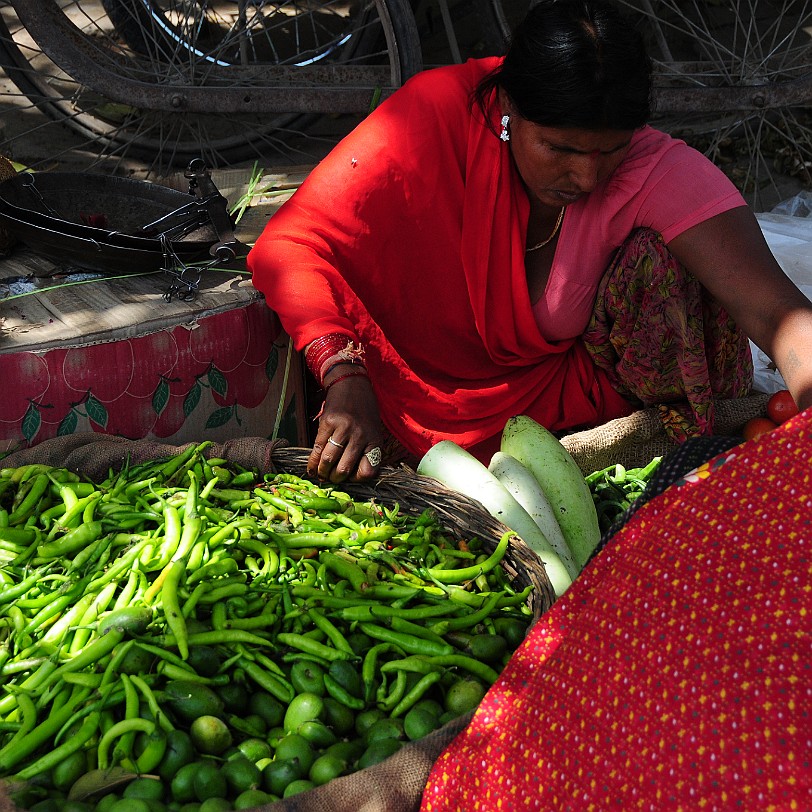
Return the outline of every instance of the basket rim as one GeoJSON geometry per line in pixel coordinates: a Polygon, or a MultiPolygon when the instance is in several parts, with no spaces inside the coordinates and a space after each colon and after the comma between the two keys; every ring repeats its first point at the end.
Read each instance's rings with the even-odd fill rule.
{"type": "MultiPolygon", "coordinates": [[[[446,529],[458,537],[476,535],[488,550],[492,550],[506,532],[512,535],[502,564],[512,581],[525,586],[529,584],[534,587],[529,604],[535,621],[550,608],[555,600],[555,593],[540,558],[518,534],[490,514],[482,503],[444,485],[436,479],[419,474],[406,465],[381,467],[377,478],[366,483],[343,482],[338,484],[328,483],[324,486],[347,492],[353,498],[382,501],[390,506],[395,503],[412,514],[419,514],[425,508],[433,509],[446,529]],[[467,528],[476,529],[476,533],[467,532],[467,528]]],[[[306,473],[306,465],[311,449],[282,445],[272,451],[271,462],[277,473],[290,473],[310,479],[306,473]]]]}

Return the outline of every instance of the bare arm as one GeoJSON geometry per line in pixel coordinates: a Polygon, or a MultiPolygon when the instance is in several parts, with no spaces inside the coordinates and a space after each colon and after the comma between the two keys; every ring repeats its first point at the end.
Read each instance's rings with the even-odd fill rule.
{"type": "Polygon", "coordinates": [[[812,304],[785,274],[769,250],[754,214],[747,207],[740,207],[716,216],[691,228],[671,241],[669,247],[673,254],[707,289],[727,310],[750,339],[774,361],[800,409],[812,406],[812,304]]]}

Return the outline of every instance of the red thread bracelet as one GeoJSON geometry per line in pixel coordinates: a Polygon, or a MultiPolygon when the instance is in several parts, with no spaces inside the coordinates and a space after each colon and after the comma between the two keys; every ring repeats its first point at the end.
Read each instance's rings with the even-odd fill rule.
{"type": "Polygon", "coordinates": [[[356,365],[356,371],[344,373],[333,380],[328,384],[323,386],[323,389],[325,393],[335,384],[347,378],[361,376],[368,377],[366,370],[362,367],[356,365]]]}

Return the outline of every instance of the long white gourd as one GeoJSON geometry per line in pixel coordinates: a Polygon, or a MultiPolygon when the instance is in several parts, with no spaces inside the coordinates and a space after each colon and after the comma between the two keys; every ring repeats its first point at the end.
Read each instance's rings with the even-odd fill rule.
{"type": "Polygon", "coordinates": [[[501,451],[512,456],[530,470],[551,504],[557,517],[560,528],[578,566],[583,567],[597,546],[601,536],[596,509],[588,486],[581,471],[569,453],[553,434],[527,415],[517,415],[508,420],[502,434],[501,451]]]}
{"type": "Polygon", "coordinates": [[[549,543],[559,556],[573,579],[577,577],[581,569],[575,561],[559,525],[554,510],[535,477],[527,467],[510,455],[499,451],[494,454],[489,464],[488,468],[535,522],[549,543]]]}
{"type": "Polygon", "coordinates": [[[452,441],[444,440],[434,445],[423,457],[417,467],[417,473],[433,478],[450,488],[481,503],[489,513],[518,535],[540,558],[556,596],[560,596],[571,584],[573,580],[560,558],[531,517],[491,472],[479,460],[452,441]]]}

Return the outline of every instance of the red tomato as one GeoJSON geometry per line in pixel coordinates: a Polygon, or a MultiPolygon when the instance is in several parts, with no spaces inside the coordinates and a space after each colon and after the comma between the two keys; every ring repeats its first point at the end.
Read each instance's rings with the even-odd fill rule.
{"type": "Polygon", "coordinates": [[[742,433],[746,440],[750,440],[767,433],[778,427],[777,424],[768,418],[762,417],[756,417],[751,419],[744,425],[742,433]]]}
{"type": "Polygon", "coordinates": [[[798,414],[799,410],[788,390],[780,390],[772,395],[767,403],[766,410],[768,417],[777,424],[781,424],[790,418],[798,414]]]}

